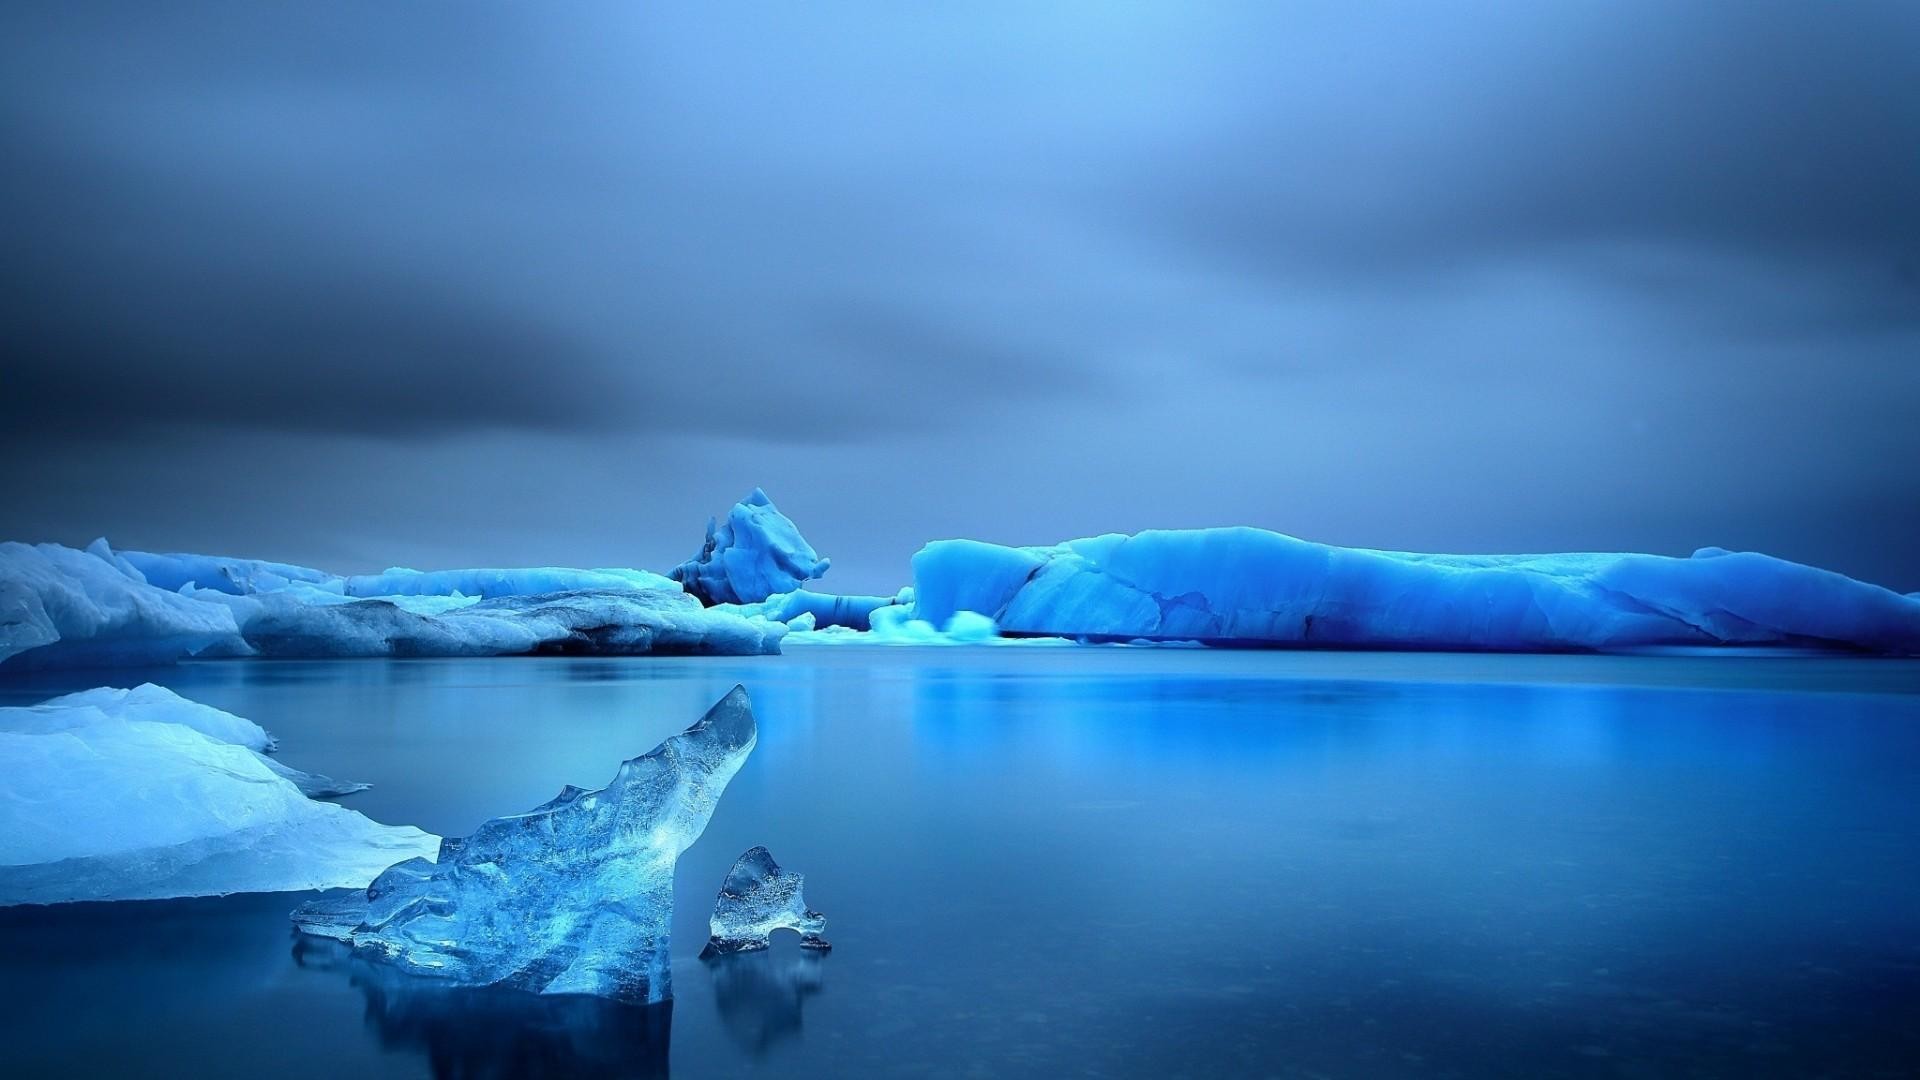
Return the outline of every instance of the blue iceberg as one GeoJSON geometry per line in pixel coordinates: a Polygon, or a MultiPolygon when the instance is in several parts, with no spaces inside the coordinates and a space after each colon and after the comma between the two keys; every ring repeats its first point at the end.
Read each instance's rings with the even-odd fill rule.
{"type": "Polygon", "coordinates": [[[265,755],[274,742],[258,724],[148,684],[131,689],[102,688],[56,698],[37,706],[0,708],[0,775],[8,778],[0,797],[0,904],[139,899],[362,886],[395,861],[433,854],[439,839],[416,828],[383,825],[313,795],[352,788],[287,768],[265,755]]]}
{"type": "Polygon", "coordinates": [[[756,488],[730,510],[724,522],[710,519],[702,552],[674,569],[670,576],[707,604],[756,604],[776,594],[789,592],[827,572],[831,560],[820,557],[802,537],[794,523],[779,512],[763,490],[756,488]]]}
{"type": "Polygon", "coordinates": [[[1704,549],[1689,558],[1636,554],[1434,555],[1333,547],[1259,529],[1241,527],[1106,535],[1047,547],[1015,548],[964,540],[930,543],[914,557],[914,620],[940,626],[962,611],[984,615],[1009,635],[1059,635],[1092,640],[1186,640],[1245,645],[1534,651],[1597,650],[1656,646],[1751,645],[1838,648],[1907,655],[1920,654],[1920,601],[1834,573],[1759,554],[1704,549]]]}
{"type": "Polygon", "coordinates": [[[215,594],[210,599],[231,607],[247,645],[261,655],[292,658],[328,657],[556,655],[752,655],[778,653],[785,625],[702,607],[696,599],[680,591],[614,589],[503,596],[490,599],[393,596],[386,598],[321,602],[282,592],[241,598],[215,594]]]}
{"type": "Polygon", "coordinates": [[[538,568],[429,571],[389,570],[385,574],[344,577],[288,564],[216,556],[115,552],[101,539],[84,551],[53,545],[0,544],[0,670],[163,663],[189,656],[355,657],[565,654],[777,654],[785,624],[726,609],[708,609],[668,578],[641,570],[538,568]]]}
{"type": "Polygon", "coordinates": [[[161,663],[204,653],[243,654],[247,651],[232,614],[222,606],[204,603],[146,584],[139,571],[113,553],[103,540],[82,551],[54,544],[0,543],[0,664],[11,668],[161,663]]]}
{"type": "Polygon", "coordinates": [[[872,629],[872,617],[877,610],[902,604],[899,596],[844,595],[830,594],[801,589],[773,595],[758,603],[714,605],[714,610],[761,618],[786,624],[797,630],[836,627],[865,631],[872,629]]]}
{"type": "Polygon", "coordinates": [[[764,846],[756,846],[743,853],[732,867],[717,898],[715,910],[710,919],[710,938],[701,955],[705,957],[767,949],[772,931],[788,928],[800,934],[802,948],[825,950],[831,947],[821,936],[825,925],[825,916],[809,908],[803,896],[804,876],[783,870],[764,846]]]}
{"type": "Polygon", "coordinates": [[[309,903],[292,917],[301,931],[351,943],[357,955],[392,964],[400,971],[471,986],[494,985],[547,994],[589,994],[635,1002],[663,1001],[671,996],[669,943],[675,862],[704,830],[724,790],[756,744],[757,730],[746,691],[737,685],[696,724],[648,753],[623,763],[610,784],[592,792],[569,786],[552,800],[526,813],[487,821],[469,837],[442,841],[437,863],[418,858],[390,867],[362,893],[309,903]]]}

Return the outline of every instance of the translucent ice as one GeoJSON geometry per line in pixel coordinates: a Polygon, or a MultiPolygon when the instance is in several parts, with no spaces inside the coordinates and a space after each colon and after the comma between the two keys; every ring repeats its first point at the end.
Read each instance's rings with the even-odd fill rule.
{"type": "Polygon", "coordinates": [[[393,861],[431,854],[439,840],[417,829],[380,825],[347,808],[309,798],[301,787],[343,786],[280,766],[259,751],[272,745],[267,733],[247,720],[179,697],[158,686],[146,685],[130,690],[100,689],[0,711],[0,904],[151,898],[361,886],[393,861]]]}
{"type": "Polygon", "coordinates": [[[757,846],[742,854],[733,866],[720,891],[710,923],[711,936],[702,953],[702,957],[764,949],[768,947],[770,934],[777,929],[792,929],[801,935],[801,947],[824,950],[831,947],[821,936],[826,921],[823,915],[809,909],[803,897],[803,875],[782,870],[764,846],[757,846]]]}
{"type": "Polygon", "coordinates": [[[669,951],[675,861],[702,833],[727,785],[753,748],[757,733],[746,691],[737,686],[692,727],[643,756],[624,762],[609,786],[592,792],[569,786],[551,801],[522,814],[490,820],[465,839],[443,841],[437,865],[420,858],[392,866],[361,893],[307,904],[292,916],[301,931],[350,942],[358,955],[391,963],[399,970],[465,985],[497,985],[550,994],[582,993],[639,1002],[671,997],[669,951]]]}
{"type": "Polygon", "coordinates": [[[1704,549],[1691,558],[1630,554],[1482,556],[1432,555],[1331,547],[1249,527],[1100,536],[1045,548],[1007,548],[969,540],[929,544],[914,558],[915,619],[935,625],[963,610],[985,614],[1006,633],[1063,635],[1104,640],[1146,639],[1343,647],[1520,650],[1600,649],[1658,645],[1743,644],[1839,647],[1905,654],[1920,654],[1920,601],[1840,575],[1759,554],[1704,549]]]}
{"type": "Polygon", "coordinates": [[[805,581],[819,577],[828,570],[831,561],[820,557],[802,537],[794,523],[779,512],[762,490],[757,488],[730,510],[725,521],[709,520],[705,543],[699,555],[675,568],[670,575],[685,586],[688,591],[709,604],[751,604],[798,588],[805,581]]]}

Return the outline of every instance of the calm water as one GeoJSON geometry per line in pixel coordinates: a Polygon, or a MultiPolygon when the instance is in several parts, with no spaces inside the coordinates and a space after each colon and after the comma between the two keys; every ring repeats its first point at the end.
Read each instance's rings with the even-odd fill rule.
{"type": "MultiPolygon", "coordinates": [[[[678,873],[673,1006],[654,1010],[417,986],[292,938],[284,918],[296,895],[0,911],[0,1075],[352,1076],[1605,1076],[1910,1075],[1920,1057],[1920,664],[1800,658],[1481,657],[1128,650],[814,648],[755,660],[511,660],[205,663],[136,674],[267,725],[290,764],[377,785],[349,803],[376,818],[460,835],[484,818],[541,803],[566,783],[601,786],[617,764],[687,725],[735,681],[753,692],[762,739],[678,873]],[[712,898],[734,856],[757,842],[802,873],[836,950],[820,958],[793,947],[708,965],[697,959],[712,898]]],[[[0,685],[0,703],[21,703],[100,680],[71,676],[0,685]]]]}

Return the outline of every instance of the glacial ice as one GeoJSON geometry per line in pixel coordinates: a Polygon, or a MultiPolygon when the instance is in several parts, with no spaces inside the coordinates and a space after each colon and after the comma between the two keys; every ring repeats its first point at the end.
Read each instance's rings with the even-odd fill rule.
{"type": "Polygon", "coordinates": [[[56,545],[0,544],[0,662],[7,668],[162,663],[188,655],[310,657],[377,656],[470,656],[545,653],[777,654],[786,627],[724,609],[709,610],[665,577],[638,570],[538,568],[519,570],[389,571],[383,575],[344,578],[286,564],[210,556],[117,553],[100,540],[84,552],[56,545]],[[383,589],[393,593],[364,597],[358,594],[383,589]]]}
{"type": "Polygon", "coordinates": [[[444,840],[437,863],[417,858],[390,866],[364,892],[315,901],[293,912],[294,923],[301,931],[352,943],[356,954],[393,964],[399,970],[465,985],[495,985],[548,994],[591,994],[639,1003],[669,999],[674,862],[702,833],[726,787],[756,744],[757,731],[746,691],[737,685],[696,724],[648,753],[623,763],[610,785],[593,792],[567,786],[552,800],[527,812],[486,822],[467,838],[444,840]]]}
{"type": "Polygon", "coordinates": [[[707,604],[755,604],[775,594],[794,591],[807,580],[818,578],[828,570],[831,561],[820,557],[801,536],[794,522],[782,515],[763,491],[757,487],[729,511],[726,521],[710,520],[702,552],[674,569],[670,576],[707,604]]]}
{"type": "Polygon", "coordinates": [[[1713,644],[1837,647],[1897,654],[1920,654],[1920,601],[1834,573],[1759,554],[1704,549],[1688,559],[1632,553],[1492,556],[1433,555],[1332,547],[1250,527],[1105,535],[1044,548],[1009,548],[968,540],[928,544],[914,559],[914,619],[934,624],[963,610],[983,613],[1007,633],[1063,635],[1096,640],[1148,639],[1341,647],[1543,651],[1713,644]]]}
{"type": "Polygon", "coordinates": [[[161,663],[209,651],[246,652],[232,615],[223,607],[203,603],[145,584],[135,570],[100,541],[84,551],[53,544],[0,543],[0,664],[15,667],[161,663]]]}
{"type": "Polygon", "coordinates": [[[678,592],[681,587],[671,579],[648,571],[622,568],[580,569],[552,567],[423,571],[395,568],[378,575],[359,575],[345,578],[345,595],[362,598],[387,598],[405,596],[517,597],[571,591],[655,590],[678,592]]]}
{"type": "Polygon", "coordinates": [[[273,742],[259,725],[148,684],[129,690],[103,688],[57,698],[36,706],[0,709],[0,845],[0,905],[172,897],[361,886],[397,860],[432,854],[439,839],[414,828],[380,825],[345,807],[311,798],[299,787],[301,778],[316,788],[345,786],[286,768],[262,754],[273,742]]]}
{"type": "Polygon", "coordinates": [[[171,592],[178,592],[188,585],[238,595],[279,590],[297,582],[336,592],[340,591],[340,577],[312,568],[252,559],[181,553],[156,553],[128,550],[118,554],[138,572],[146,583],[171,592]]]}
{"type": "Polygon", "coordinates": [[[211,596],[232,608],[247,642],[262,655],[282,657],[473,656],[545,654],[638,655],[645,654],[752,655],[778,652],[784,625],[704,608],[683,591],[651,590],[585,590],[471,601],[434,611],[405,596],[317,604],[280,592],[247,597],[211,596]]]}
{"type": "Polygon", "coordinates": [[[701,957],[767,949],[772,931],[788,928],[800,933],[802,948],[825,950],[832,947],[822,936],[826,918],[808,907],[803,896],[804,875],[783,870],[764,846],[756,846],[743,853],[732,867],[723,884],[710,923],[711,935],[701,957]]]}
{"type": "Polygon", "coordinates": [[[836,595],[800,589],[773,595],[758,603],[714,605],[714,609],[751,617],[758,617],[791,625],[804,617],[811,617],[812,625],[806,628],[844,627],[864,631],[870,629],[871,614],[876,610],[901,603],[899,596],[836,595]]]}

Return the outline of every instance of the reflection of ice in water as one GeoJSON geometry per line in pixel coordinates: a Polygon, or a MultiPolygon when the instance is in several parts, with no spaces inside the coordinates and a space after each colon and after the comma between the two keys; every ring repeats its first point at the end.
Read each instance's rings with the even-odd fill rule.
{"type": "Polygon", "coordinates": [[[716,1006],[725,1030],[737,1044],[757,1057],[783,1039],[801,1033],[803,1001],[823,988],[823,954],[812,949],[784,955],[783,951],[761,950],[713,957],[706,962],[714,986],[716,1006]]]}
{"type": "Polygon", "coordinates": [[[293,960],[303,968],[340,972],[367,998],[366,1023],[387,1050],[423,1054],[433,1076],[480,1080],[596,1078],[603,1080],[663,1080],[667,1077],[671,1004],[635,1005],[587,995],[539,995],[506,989],[461,987],[410,977],[390,966],[355,958],[345,943],[300,934],[293,945],[293,960]]]}

